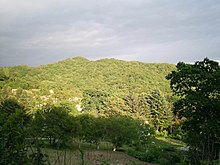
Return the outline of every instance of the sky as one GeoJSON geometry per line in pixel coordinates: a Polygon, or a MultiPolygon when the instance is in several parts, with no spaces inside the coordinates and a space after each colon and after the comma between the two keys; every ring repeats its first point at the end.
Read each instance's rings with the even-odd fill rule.
{"type": "Polygon", "coordinates": [[[171,63],[175,64],[180,61],[187,62],[193,62],[202,60],[206,57],[213,60],[220,60],[220,0],[124,0],[0,0],[0,66],[8,66],[23,65],[38,66],[44,64],[52,63],[77,56],[81,56],[91,60],[96,60],[106,58],[114,58],[123,60],[134,61],[164,63],[171,63]]]}

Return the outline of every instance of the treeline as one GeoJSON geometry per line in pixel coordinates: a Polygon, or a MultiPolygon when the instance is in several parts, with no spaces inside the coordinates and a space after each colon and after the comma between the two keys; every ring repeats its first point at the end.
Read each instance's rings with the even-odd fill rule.
{"type": "Polygon", "coordinates": [[[0,140],[1,138],[0,147],[0,164],[38,164],[47,163],[47,156],[42,154],[42,147],[48,144],[57,148],[57,149],[69,146],[77,141],[82,142],[87,142],[95,144],[98,150],[99,148],[99,144],[104,141],[113,144],[115,150],[125,144],[136,146],[143,145],[149,142],[150,138],[154,136],[154,131],[148,124],[140,120],[135,120],[129,117],[125,116],[94,117],[94,116],[86,114],[76,115],[77,116],[72,115],[70,109],[63,107],[48,105],[42,108],[33,114],[28,114],[29,111],[15,100],[10,99],[3,101],[0,105],[0,140]]]}
{"type": "Polygon", "coordinates": [[[159,90],[155,89],[149,94],[145,93],[138,94],[133,92],[128,92],[125,96],[121,96],[103,91],[99,90],[88,90],[84,92],[81,99],[77,97],[69,99],[63,100],[58,100],[55,93],[51,93],[50,95],[42,96],[38,94],[38,91],[28,91],[20,89],[13,92],[5,90],[3,96],[3,101],[6,99],[12,98],[16,100],[21,104],[28,108],[29,114],[33,114],[43,107],[48,105],[52,105],[61,107],[69,109],[71,114],[75,115],[84,114],[89,114],[93,116],[98,116],[107,117],[117,115],[130,117],[134,119],[147,121],[152,128],[154,128],[157,134],[166,135],[171,134],[177,138],[182,138],[177,130],[176,132],[177,120],[173,114],[172,109],[173,107],[172,102],[174,98],[170,97],[170,98],[165,97],[159,90]]]}
{"type": "Polygon", "coordinates": [[[151,93],[147,94],[146,93],[138,94],[130,92],[124,97],[119,97],[99,90],[94,91],[89,90],[83,94],[82,105],[82,111],[90,114],[106,116],[117,115],[129,116],[135,119],[139,119],[147,121],[151,127],[152,127],[159,133],[172,133],[172,128],[175,124],[174,117],[172,111],[172,103],[166,100],[159,90],[153,90],[151,93]]]}

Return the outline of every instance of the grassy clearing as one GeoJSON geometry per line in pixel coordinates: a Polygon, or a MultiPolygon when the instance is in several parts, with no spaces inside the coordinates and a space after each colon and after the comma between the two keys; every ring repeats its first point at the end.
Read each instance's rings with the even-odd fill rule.
{"type": "Polygon", "coordinates": [[[181,141],[174,139],[162,137],[156,137],[154,141],[156,143],[154,144],[159,146],[166,147],[182,147],[187,145],[181,141]]]}

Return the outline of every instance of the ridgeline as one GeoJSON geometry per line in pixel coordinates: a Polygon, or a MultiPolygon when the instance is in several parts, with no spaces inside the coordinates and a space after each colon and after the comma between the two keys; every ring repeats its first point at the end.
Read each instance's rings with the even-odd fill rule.
{"type": "Polygon", "coordinates": [[[82,97],[83,92],[87,90],[102,90],[114,94],[123,95],[132,92],[140,94],[141,93],[150,93],[152,90],[157,89],[161,91],[165,95],[171,94],[171,91],[169,87],[169,82],[165,78],[166,75],[175,69],[175,65],[169,64],[146,63],[138,62],[130,62],[113,59],[103,59],[95,61],[90,61],[82,57],[75,57],[52,64],[44,65],[37,67],[24,66],[6,67],[0,67],[1,85],[0,83],[2,89],[5,85],[13,89],[26,89],[24,90],[38,89],[42,95],[48,95],[50,89],[64,95],[82,97]]]}

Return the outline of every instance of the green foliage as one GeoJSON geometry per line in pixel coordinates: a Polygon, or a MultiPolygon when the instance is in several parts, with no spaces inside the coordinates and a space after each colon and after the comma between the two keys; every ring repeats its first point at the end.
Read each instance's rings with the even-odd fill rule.
{"type": "MultiPolygon", "coordinates": [[[[19,131],[18,132],[23,134],[18,134],[18,138],[22,138],[17,141],[18,142],[16,145],[23,146],[22,148],[15,147],[21,152],[24,146],[25,149],[24,155],[19,155],[24,159],[30,164],[45,164],[49,163],[46,155],[41,152],[41,150],[44,146],[48,142],[53,146],[59,149],[65,145],[71,145],[73,138],[77,138],[83,141],[96,144],[97,149],[99,149],[99,146],[102,141],[109,142],[113,143],[115,150],[122,146],[126,144],[130,146],[134,146],[139,145],[145,146],[150,140],[154,133],[150,126],[144,123],[144,121],[136,120],[126,116],[111,116],[107,117],[97,116],[96,117],[86,114],[77,115],[75,116],[71,115],[71,111],[66,104],[58,104],[57,106],[51,105],[44,106],[34,114],[33,119],[29,118],[26,126],[23,125],[21,128],[26,130],[24,131],[20,130],[16,127],[14,128],[19,131]],[[27,146],[26,144],[30,145],[31,144],[35,151],[28,154],[27,146]]],[[[2,111],[6,115],[12,113],[19,117],[12,121],[16,126],[15,122],[21,127],[21,123],[20,120],[25,118],[14,112],[21,112],[13,110],[23,107],[13,101],[9,100],[3,104],[5,107],[2,111]]],[[[101,163],[108,163],[105,158],[101,163]]],[[[5,116],[1,116],[1,118],[5,118],[5,116]]],[[[83,161],[84,159],[82,156],[81,158],[83,161]]],[[[17,137],[14,133],[13,136],[17,137]]],[[[10,128],[7,125],[6,128],[10,128]]],[[[7,133],[8,131],[2,131],[7,133]]]]}
{"type": "Polygon", "coordinates": [[[26,108],[22,106],[15,100],[10,99],[8,100],[4,100],[0,105],[0,164],[4,165],[31,164],[46,164],[45,159],[45,155],[42,154],[40,150],[36,152],[31,149],[32,145],[35,145],[35,148],[39,148],[37,147],[35,142],[30,143],[30,139],[34,139],[30,125],[31,125],[31,116],[27,114],[26,108]],[[29,150],[33,151],[34,152],[29,152],[29,150]],[[41,157],[38,156],[40,155],[41,157]]]}
{"type": "Polygon", "coordinates": [[[84,139],[89,142],[97,144],[96,145],[96,149],[99,149],[100,147],[101,140],[102,142],[106,137],[106,129],[107,131],[106,120],[108,119],[101,117],[96,117],[98,118],[91,117],[89,117],[93,119],[91,120],[90,121],[90,122],[85,125],[84,126],[83,133],[85,129],[87,130],[86,133],[86,135],[84,139]],[[88,126],[90,128],[88,131],[88,126]],[[87,128],[85,128],[86,126],[87,128]]]}
{"type": "Polygon", "coordinates": [[[85,153],[83,150],[79,149],[80,153],[80,157],[81,161],[80,165],[84,165],[85,163],[84,157],[85,153]]]}
{"type": "Polygon", "coordinates": [[[220,113],[220,68],[218,63],[206,58],[203,61],[197,62],[194,65],[182,63],[182,62],[177,64],[177,71],[174,71],[166,77],[171,80],[170,86],[173,91],[176,95],[180,96],[180,98],[175,104],[175,113],[180,119],[184,117],[185,121],[183,124],[183,128],[186,133],[186,141],[191,147],[195,149],[195,157],[198,157],[197,162],[203,159],[211,162],[215,159],[218,159],[219,154],[220,142],[220,119],[219,121],[220,113]]]}
{"type": "Polygon", "coordinates": [[[99,90],[94,91],[90,91],[92,90],[84,92],[82,102],[83,108],[82,106],[84,112],[85,111],[94,111],[98,113],[104,113],[101,111],[103,111],[107,108],[107,104],[108,94],[102,91],[97,91],[99,90]]]}
{"type": "Polygon", "coordinates": [[[129,93],[129,91],[133,91],[136,93],[143,93],[141,92],[149,93],[149,89],[152,89],[156,87],[161,91],[166,94],[170,94],[169,83],[164,77],[171,71],[174,70],[174,65],[166,64],[148,64],[137,62],[127,62],[119,60],[111,59],[106,59],[95,61],[90,61],[83,58],[78,57],[69,59],[53,64],[36,67],[22,66],[4,68],[0,68],[0,72],[3,77],[9,77],[8,82],[3,84],[9,86],[13,89],[21,88],[27,90],[35,89],[39,89],[41,95],[48,95],[49,90],[52,89],[56,92],[56,98],[61,99],[68,99],[72,96],[79,97],[88,90],[96,91],[98,89],[101,91],[105,91],[108,93],[112,93],[120,95],[124,95],[125,93],[129,93]]]}
{"type": "MultiPolygon", "coordinates": [[[[45,155],[42,155],[40,150],[46,142],[54,146],[60,148],[61,146],[70,145],[74,140],[84,142],[94,143],[98,149],[101,142],[103,141],[112,143],[116,149],[124,145],[129,144],[129,146],[140,145],[146,146],[150,140],[154,135],[154,129],[165,135],[169,134],[171,125],[173,125],[173,117],[171,113],[172,106],[171,105],[172,101],[171,92],[169,88],[169,81],[165,80],[165,75],[175,69],[174,65],[164,64],[148,64],[137,62],[128,62],[112,59],[106,59],[95,61],[90,61],[84,58],[79,57],[69,59],[53,64],[36,67],[20,66],[4,68],[0,68],[0,101],[10,98],[13,98],[29,109],[25,113],[31,115],[28,127],[29,135],[24,134],[23,140],[26,142],[27,138],[34,143],[34,148],[40,149],[28,156],[28,159],[34,160],[45,163],[45,155]],[[77,111],[76,106],[82,106],[82,112],[77,111]],[[150,124],[143,124],[145,122],[150,124]]],[[[20,114],[14,109],[17,105],[12,102],[6,105],[2,119],[6,118],[5,115],[13,113],[12,118],[20,114]]],[[[27,127],[23,127],[25,131],[27,127]]],[[[5,120],[2,120],[4,124],[5,120]]]]}
{"type": "Polygon", "coordinates": [[[130,145],[135,144],[139,144],[139,143],[143,144],[147,141],[153,136],[153,132],[151,128],[147,125],[145,125],[143,121],[138,121],[128,117],[122,116],[113,116],[105,118],[103,117],[94,117],[90,115],[79,115],[74,118],[75,121],[79,121],[78,132],[77,134],[79,139],[96,144],[96,148],[99,149],[100,142],[103,141],[107,141],[111,142],[114,146],[115,151],[116,150],[123,145],[128,144],[130,145]]]}
{"type": "Polygon", "coordinates": [[[173,145],[166,143],[156,139],[152,139],[152,141],[145,146],[142,146],[138,148],[128,150],[128,154],[138,159],[143,161],[148,162],[164,165],[171,165],[185,163],[188,161],[188,156],[186,151],[182,151],[177,148],[173,145]]]}
{"type": "Polygon", "coordinates": [[[19,162],[23,164],[26,164],[28,160],[26,148],[25,150],[25,139],[27,127],[27,125],[30,120],[29,116],[25,113],[24,108],[17,103],[16,101],[12,100],[6,100],[1,104],[0,111],[0,137],[1,141],[0,146],[0,164],[16,164],[19,162]]]}
{"type": "Polygon", "coordinates": [[[159,90],[154,90],[149,94],[144,93],[140,94],[134,93],[135,92],[130,92],[123,97],[117,95],[109,94],[103,91],[93,91],[89,90],[91,91],[86,91],[83,95],[82,104],[83,112],[93,114],[109,117],[116,115],[124,116],[128,116],[139,119],[145,120],[149,123],[151,127],[154,127],[157,132],[168,132],[169,128],[173,123],[173,115],[170,107],[170,103],[167,102],[165,97],[161,93],[159,90]]]}
{"type": "MultiPolygon", "coordinates": [[[[151,116],[155,114],[153,111],[167,111],[171,110],[164,105],[159,106],[160,110],[150,108],[150,105],[155,104],[157,98],[153,99],[152,103],[148,104],[146,98],[150,96],[152,89],[157,89],[161,92],[159,97],[165,99],[161,104],[166,103],[165,97],[170,95],[169,82],[163,77],[174,69],[174,65],[164,64],[148,64],[137,62],[128,62],[112,59],[106,59],[95,61],[90,61],[81,57],[76,57],[53,64],[36,67],[20,66],[4,68],[0,68],[2,74],[9,78],[9,79],[3,81],[0,92],[2,101],[6,98],[14,98],[30,109],[30,113],[33,114],[44,105],[51,104],[65,106],[72,110],[72,114],[77,114],[76,105],[82,105],[83,112],[98,115],[107,116],[118,115],[131,116],[134,118],[147,120],[156,127],[157,123],[161,123],[156,129],[162,130],[167,129],[170,124],[169,119],[162,119],[161,117],[151,116]]],[[[160,114],[163,116],[164,112],[160,114]]]]}
{"type": "Polygon", "coordinates": [[[76,103],[75,102],[67,101],[59,101],[61,102],[56,102],[58,103],[52,104],[56,107],[60,107],[59,108],[63,109],[63,111],[64,111],[71,115],[75,116],[79,114],[79,112],[76,107],[76,103]]]}
{"type": "Polygon", "coordinates": [[[151,121],[153,126],[157,132],[162,132],[167,130],[164,129],[167,129],[172,123],[173,116],[171,110],[168,106],[168,103],[165,98],[164,98],[159,90],[155,90],[151,92],[151,94],[146,97],[146,101],[149,108],[150,114],[150,121],[151,121]]]}
{"type": "Polygon", "coordinates": [[[73,133],[72,120],[71,116],[68,114],[68,110],[65,109],[61,107],[47,106],[49,107],[43,107],[42,110],[37,111],[34,117],[33,123],[33,127],[38,136],[49,139],[51,145],[57,146],[58,148],[62,145],[66,145],[66,144],[71,138],[73,133]]]}
{"type": "Polygon", "coordinates": [[[80,140],[84,140],[90,142],[96,142],[97,140],[97,144],[99,142],[99,138],[101,138],[101,136],[94,136],[96,135],[94,131],[96,131],[96,129],[94,129],[96,124],[95,123],[95,118],[93,116],[86,114],[87,115],[82,115],[76,116],[75,120],[78,121],[78,128],[77,133],[78,137],[80,140]]]}
{"type": "Polygon", "coordinates": [[[9,80],[10,79],[10,75],[9,70],[8,68],[1,68],[0,71],[0,82],[9,80]]]}
{"type": "Polygon", "coordinates": [[[131,118],[127,117],[119,116],[114,116],[110,118],[109,119],[107,129],[108,132],[107,133],[109,140],[114,144],[115,148],[114,147],[115,151],[118,147],[120,147],[124,144],[131,144],[133,140],[134,141],[138,139],[138,130],[139,126],[137,122],[131,118]]]}

